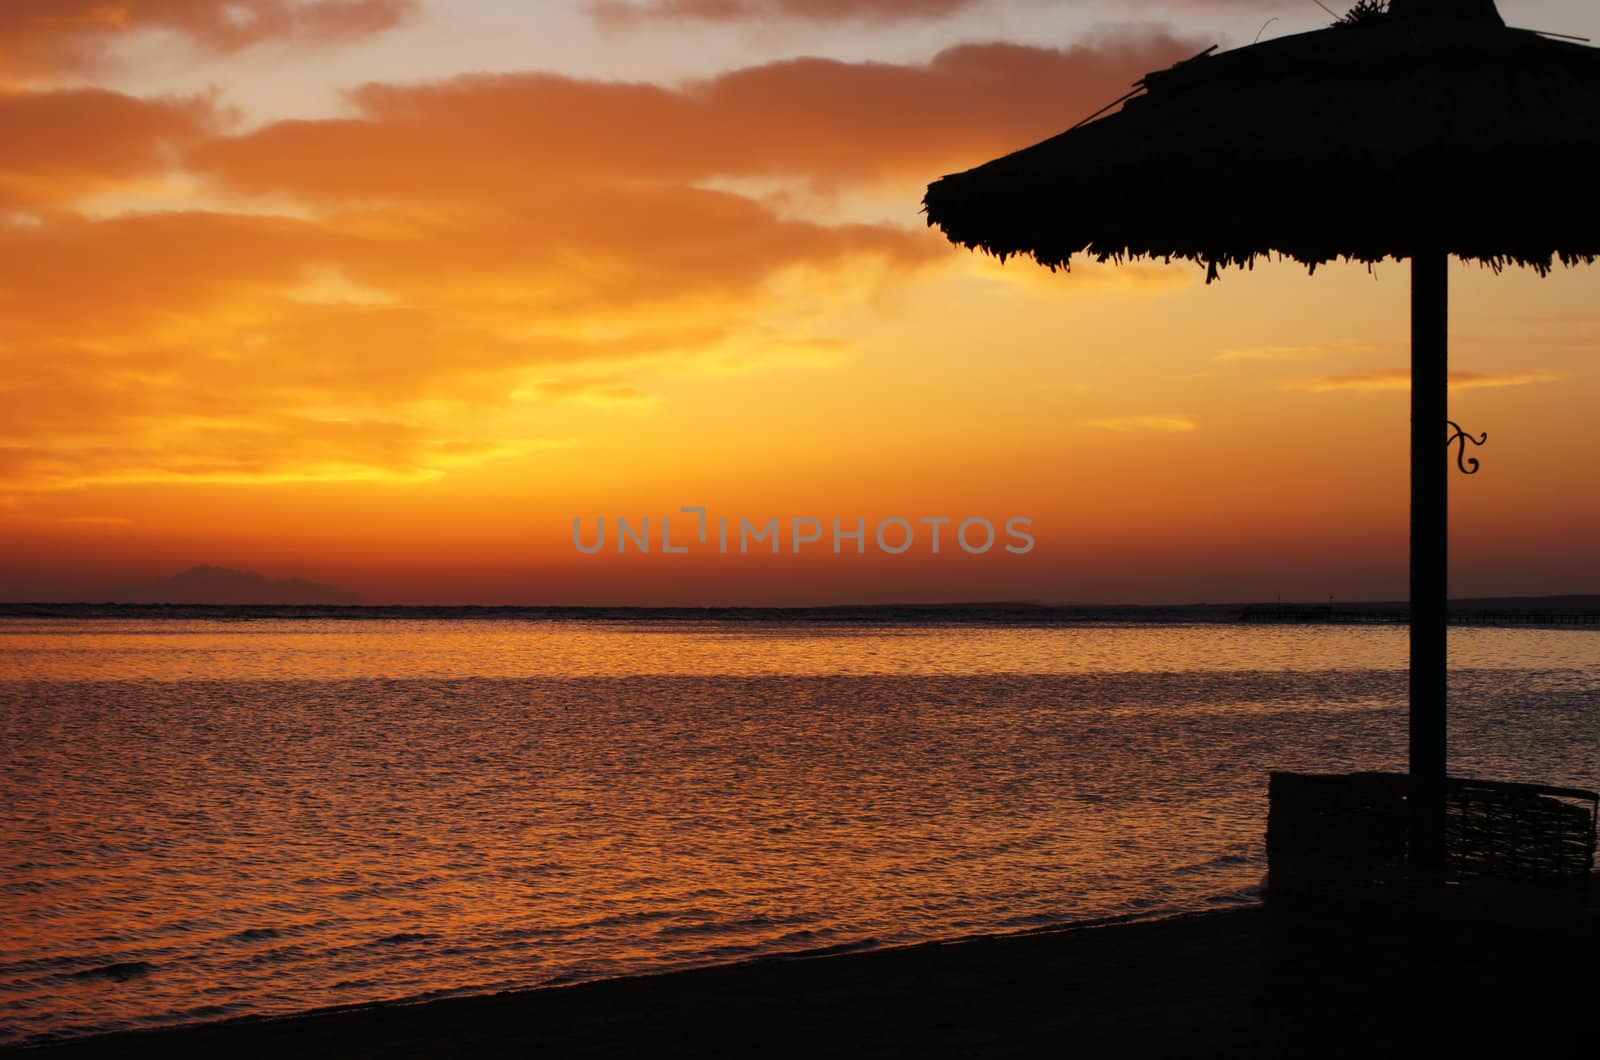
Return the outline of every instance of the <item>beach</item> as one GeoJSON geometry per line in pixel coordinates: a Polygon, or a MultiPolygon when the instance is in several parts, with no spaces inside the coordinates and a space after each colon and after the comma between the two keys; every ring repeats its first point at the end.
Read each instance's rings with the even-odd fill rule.
{"type": "MultiPolygon", "coordinates": [[[[1051,1056],[1182,1058],[1354,1055],[1420,1055],[1411,1029],[1335,1006],[1288,1019],[1269,1011],[1263,998],[1267,915],[1256,908],[857,952],[758,960],[688,971],[415,1004],[348,1007],[279,1018],[238,1020],[170,1030],[103,1035],[20,1052],[46,1060],[203,1057],[400,1058],[536,1055],[561,1057],[662,1056],[1051,1056]]],[[[1582,1001],[1600,988],[1600,925],[1593,887],[1581,961],[1563,1010],[1574,1017],[1560,1024],[1512,1008],[1479,1027],[1471,1010],[1452,1020],[1453,1042],[1431,1041],[1455,1055],[1501,1055],[1506,1048],[1546,1057],[1593,1055],[1593,1032],[1581,1021],[1582,1001]]],[[[1449,994],[1454,967],[1423,967],[1449,994]]]]}
{"type": "Polygon", "coordinates": [[[285,1018],[241,1020],[177,1030],[98,1036],[28,1053],[48,1058],[341,1057],[724,1055],[774,1056],[1039,1055],[1210,1057],[1249,1055],[1262,961],[1262,912],[1250,909],[1161,920],[921,945],[863,953],[757,961],[682,972],[412,1005],[359,1007],[285,1018]]]}

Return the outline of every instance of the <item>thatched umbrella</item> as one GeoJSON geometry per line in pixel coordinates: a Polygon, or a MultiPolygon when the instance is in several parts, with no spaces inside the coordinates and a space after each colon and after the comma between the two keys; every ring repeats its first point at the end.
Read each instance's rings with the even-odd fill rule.
{"type": "Polygon", "coordinates": [[[1441,856],[1446,768],[1447,484],[1450,463],[1438,448],[1447,424],[1464,471],[1467,440],[1447,413],[1447,267],[1450,254],[1494,268],[1592,262],[1600,253],[1600,50],[1530,31],[1507,28],[1491,0],[1363,0],[1335,26],[1217,54],[1211,51],[1143,78],[1112,114],[1095,116],[1050,140],[932,184],[924,198],[928,219],[956,243],[1006,257],[1025,254],[1052,268],[1067,267],[1076,255],[1101,261],[1137,258],[1186,259],[1205,266],[1209,281],[1223,268],[1277,255],[1314,267],[1333,260],[1412,259],[1412,318],[1410,773],[1412,780],[1413,856],[1428,863],[1441,856]]]}

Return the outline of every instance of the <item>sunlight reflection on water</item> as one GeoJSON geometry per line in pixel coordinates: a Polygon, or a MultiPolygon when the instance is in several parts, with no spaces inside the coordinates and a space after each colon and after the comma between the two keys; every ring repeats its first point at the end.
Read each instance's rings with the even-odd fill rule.
{"type": "MultiPolygon", "coordinates": [[[[0,1040],[580,979],[820,947],[871,945],[1249,901],[1260,874],[1268,770],[1403,767],[1406,633],[1391,627],[1088,626],[1056,627],[333,621],[190,622],[0,621],[0,1040]]],[[[1452,632],[1455,772],[1595,787],[1600,760],[1600,634],[1578,631],[1468,629],[1452,632]]]]}

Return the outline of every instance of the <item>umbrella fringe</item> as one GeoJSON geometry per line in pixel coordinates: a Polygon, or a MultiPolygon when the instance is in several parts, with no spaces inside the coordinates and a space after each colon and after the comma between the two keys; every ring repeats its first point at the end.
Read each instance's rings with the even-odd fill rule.
{"type": "MultiPolygon", "coordinates": [[[[1231,268],[1253,271],[1257,258],[1263,257],[1276,262],[1291,261],[1304,265],[1313,276],[1318,268],[1329,263],[1352,263],[1365,265],[1370,273],[1380,262],[1408,260],[1410,254],[1397,252],[1372,255],[1357,253],[1301,254],[1288,250],[1252,251],[1213,254],[1170,250],[1136,249],[1124,246],[1113,249],[1102,249],[1092,243],[1069,254],[1049,254],[1021,248],[995,246],[982,241],[953,238],[956,245],[994,257],[1003,264],[1016,257],[1030,258],[1051,271],[1072,272],[1073,257],[1080,255],[1101,264],[1121,265],[1139,261],[1157,261],[1170,265],[1177,261],[1191,261],[1206,271],[1206,284],[1220,280],[1223,272],[1231,268]]],[[[1600,252],[1560,250],[1547,255],[1489,254],[1455,251],[1454,256],[1498,274],[1510,267],[1528,267],[1542,277],[1549,276],[1557,263],[1570,269],[1600,262],[1600,252]]]]}

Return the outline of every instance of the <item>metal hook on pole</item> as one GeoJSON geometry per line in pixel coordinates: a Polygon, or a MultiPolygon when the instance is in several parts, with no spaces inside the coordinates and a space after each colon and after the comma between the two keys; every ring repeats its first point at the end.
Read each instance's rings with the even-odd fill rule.
{"type": "Polygon", "coordinates": [[[1480,469],[1479,459],[1466,456],[1467,445],[1481,446],[1487,443],[1487,432],[1475,437],[1454,421],[1447,421],[1447,426],[1451,428],[1453,433],[1447,438],[1447,445],[1458,444],[1457,461],[1460,471],[1467,475],[1476,474],[1480,469]]]}

